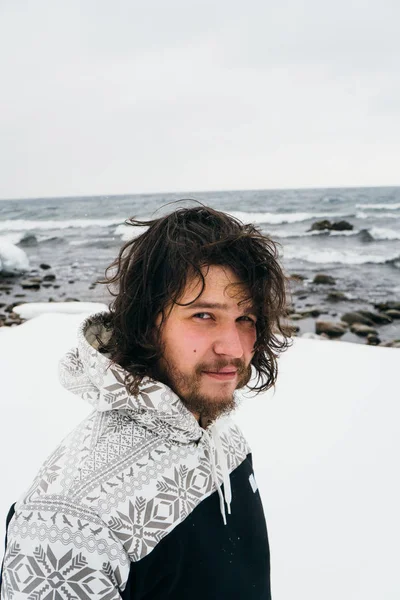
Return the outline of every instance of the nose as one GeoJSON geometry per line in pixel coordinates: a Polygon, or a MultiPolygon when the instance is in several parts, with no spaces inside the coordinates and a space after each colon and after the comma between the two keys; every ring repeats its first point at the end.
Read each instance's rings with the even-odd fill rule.
{"type": "Polygon", "coordinates": [[[244,353],[240,336],[236,326],[229,326],[219,330],[217,337],[213,345],[213,349],[216,354],[228,356],[234,358],[242,358],[244,353]]]}

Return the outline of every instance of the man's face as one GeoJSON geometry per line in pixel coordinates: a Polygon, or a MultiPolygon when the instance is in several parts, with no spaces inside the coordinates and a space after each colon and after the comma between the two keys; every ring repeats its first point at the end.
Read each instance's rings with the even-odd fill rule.
{"type": "MultiPolygon", "coordinates": [[[[157,378],[170,386],[197,418],[201,417],[213,420],[219,415],[235,408],[234,389],[245,386],[251,375],[250,363],[254,353],[254,345],[256,341],[256,319],[255,308],[248,302],[240,304],[246,294],[246,290],[230,268],[217,266],[211,266],[203,271],[205,278],[205,290],[193,303],[201,288],[201,283],[197,277],[188,281],[182,297],[167,313],[160,332],[163,356],[158,366],[157,378]]],[[[157,325],[161,324],[158,318],[157,325]]]]}

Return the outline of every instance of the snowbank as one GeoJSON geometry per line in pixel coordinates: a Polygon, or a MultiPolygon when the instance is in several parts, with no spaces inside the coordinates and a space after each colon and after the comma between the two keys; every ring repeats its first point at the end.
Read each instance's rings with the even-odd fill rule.
{"type": "Polygon", "coordinates": [[[27,303],[14,307],[13,311],[19,315],[22,319],[30,319],[45,314],[61,313],[62,314],[93,314],[97,312],[102,312],[108,310],[107,306],[105,304],[92,302],[44,302],[42,303],[27,303]]]}
{"type": "Polygon", "coordinates": [[[0,238],[0,273],[3,275],[11,275],[23,273],[29,269],[29,261],[25,252],[20,248],[19,248],[9,241],[0,238]]]}
{"type": "MultiPolygon", "coordinates": [[[[400,454],[400,438],[398,431],[400,412],[398,377],[399,353],[397,349],[372,347],[336,342],[298,339],[281,360],[281,375],[275,391],[244,401],[236,416],[253,448],[256,477],[262,495],[270,535],[273,600],[398,600],[400,593],[398,540],[400,536],[400,493],[398,458],[400,454]]],[[[61,388],[57,380],[58,357],[75,344],[75,331],[83,315],[46,314],[4,332],[0,338],[1,417],[0,422],[1,489],[0,506],[0,535],[3,540],[5,516],[9,506],[30,483],[40,464],[65,434],[91,410],[89,406],[61,388]]]]}

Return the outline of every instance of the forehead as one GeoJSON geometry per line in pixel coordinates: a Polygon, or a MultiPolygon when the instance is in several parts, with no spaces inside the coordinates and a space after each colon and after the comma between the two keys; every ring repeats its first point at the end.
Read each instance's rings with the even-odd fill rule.
{"type": "Polygon", "coordinates": [[[222,302],[236,305],[240,302],[248,299],[247,305],[252,303],[249,297],[249,291],[247,287],[237,276],[231,268],[222,266],[212,265],[202,269],[205,285],[204,289],[200,296],[202,285],[201,279],[197,276],[188,278],[183,294],[179,300],[179,304],[187,304],[201,298],[202,301],[207,301],[222,302]]]}

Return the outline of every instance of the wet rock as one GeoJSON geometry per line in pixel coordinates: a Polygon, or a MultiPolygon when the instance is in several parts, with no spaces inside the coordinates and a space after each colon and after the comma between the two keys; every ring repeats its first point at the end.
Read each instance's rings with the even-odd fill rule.
{"type": "Polygon", "coordinates": [[[290,319],[293,320],[300,320],[304,318],[305,318],[302,314],[296,313],[294,313],[290,315],[290,319]]]}
{"type": "Polygon", "coordinates": [[[21,239],[18,243],[18,246],[27,247],[31,247],[36,246],[38,245],[38,241],[35,235],[34,234],[26,233],[21,239]]]}
{"type": "Polygon", "coordinates": [[[391,317],[386,314],[388,313],[374,313],[370,311],[362,310],[357,311],[357,312],[371,321],[376,324],[387,324],[392,322],[392,321],[391,317]]]}
{"type": "Polygon", "coordinates": [[[335,302],[344,301],[348,300],[348,298],[345,293],[344,293],[340,291],[332,291],[326,296],[326,300],[328,301],[335,302]]]}
{"type": "Polygon", "coordinates": [[[4,303],[0,303],[0,308],[2,308],[7,305],[4,303]]]}
{"type": "Polygon", "coordinates": [[[374,239],[373,237],[367,229],[363,229],[359,232],[358,237],[363,243],[369,243],[374,241],[374,239]]]}
{"type": "Polygon", "coordinates": [[[395,348],[400,348],[400,339],[395,339],[397,340],[394,340],[382,343],[379,345],[381,346],[395,348]]]}
{"type": "Polygon", "coordinates": [[[80,302],[80,300],[75,298],[73,298],[69,297],[65,299],[65,302],[80,302]]]}
{"type": "Polygon", "coordinates": [[[344,220],[340,221],[339,221],[332,223],[331,230],[336,231],[349,231],[354,229],[354,226],[348,222],[344,220]]]}
{"type": "Polygon", "coordinates": [[[23,289],[27,289],[38,290],[40,289],[40,283],[36,281],[26,280],[22,281],[21,280],[20,284],[23,289]]]}
{"type": "Polygon", "coordinates": [[[317,334],[325,334],[331,337],[339,337],[347,332],[347,327],[345,323],[325,321],[316,321],[315,326],[315,330],[317,334]]]}
{"type": "Polygon", "coordinates": [[[300,310],[296,311],[304,318],[309,317],[314,317],[314,318],[319,316],[323,313],[325,312],[322,308],[313,306],[311,306],[311,307],[304,310],[300,310]]]}
{"type": "Polygon", "coordinates": [[[359,336],[366,337],[369,335],[367,334],[372,334],[377,335],[377,330],[372,327],[371,326],[360,323],[353,323],[350,328],[351,332],[359,336]]]}
{"type": "Polygon", "coordinates": [[[400,302],[396,301],[387,301],[389,302],[385,302],[374,304],[374,308],[378,309],[378,310],[386,312],[388,310],[393,310],[391,309],[400,310],[400,302]]]}
{"type": "Polygon", "coordinates": [[[50,283],[42,283],[42,287],[47,288],[53,287],[52,286],[52,284],[50,283]]]}
{"type": "Polygon", "coordinates": [[[51,268],[51,266],[45,263],[41,263],[43,264],[40,264],[40,268],[44,270],[47,270],[51,268]]]}
{"type": "Polygon", "coordinates": [[[26,294],[15,294],[13,295],[17,298],[22,298],[26,297],[26,294]]]}
{"type": "Polygon", "coordinates": [[[332,225],[331,221],[327,220],[320,220],[322,221],[317,221],[312,224],[310,229],[307,231],[317,231],[330,230],[332,226],[332,225]]]}
{"type": "Polygon", "coordinates": [[[15,302],[13,303],[8,305],[4,308],[4,312],[9,313],[13,312],[13,309],[21,303],[19,302],[15,302]]]}
{"type": "Polygon", "coordinates": [[[400,310],[392,309],[388,309],[385,314],[389,316],[392,319],[400,319],[400,310]]]}
{"type": "Polygon", "coordinates": [[[53,285],[54,290],[55,289],[58,289],[62,286],[58,285],[53,285]]]}
{"type": "Polygon", "coordinates": [[[336,280],[331,276],[324,274],[316,274],[313,280],[314,285],[315,284],[330,285],[336,284],[336,280]]]}
{"type": "Polygon", "coordinates": [[[68,284],[74,284],[75,282],[75,280],[70,280],[69,279],[68,284]]]}
{"type": "Polygon", "coordinates": [[[355,323],[371,326],[373,325],[373,321],[370,319],[364,316],[359,312],[349,312],[341,316],[341,320],[351,325],[355,323]]]}
{"type": "Polygon", "coordinates": [[[294,273],[292,274],[290,274],[289,278],[294,281],[298,281],[301,282],[305,280],[306,278],[307,277],[300,274],[294,273]]]}
{"type": "Polygon", "coordinates": [[[380,338],[375,334],[369,333],[367,336],[367,344],[370,345],[379,345],[381,342],[380,338]]]}
{"type": "Polygon", "coordinates": [[[8,292],[12,290],[12,287],[10,285],[6,285],[2,284],[1,286],[0,284],[0,291],[4,291],[7,292],[8,290],[8,292]]]}
{"type": "Polygon", "coordinates": [[[53,274],[48,274],[43,277],[43,281],[54,281],[56,278],[57,277],[53,274]]]}
{"type": "Polygon", "coordinates": [[[48,302],[55,302],[54,298],[50,297],[49,296],[48,302]]]}

